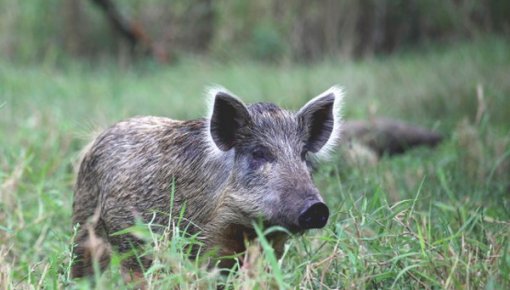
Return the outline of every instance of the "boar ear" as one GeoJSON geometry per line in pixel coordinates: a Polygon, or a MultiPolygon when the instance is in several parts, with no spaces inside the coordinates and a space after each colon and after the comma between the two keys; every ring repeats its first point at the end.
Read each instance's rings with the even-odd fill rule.
{"type": "Polygon", "coordinates": [[[313,99],[303,106],[297,113],[297,117],[305,133],[306,138],[305,142],[307,150],[320,156],[326,155],[336,143],[340,134],[341,119],[340,112],[343,96],[343,90],[339,87],[334,86],[313,99]]]}
{"type": "Polygon", "coordinates": [[[249,113],[245,105],[238,99],[224,89],[213,89],[209,92],[212,99],[212,105],[209,122],[209,133],[215,145],[222,151],[228,151],[235,145],[236,137],[238,130],[246,125],[250,119],[249,113]]]}

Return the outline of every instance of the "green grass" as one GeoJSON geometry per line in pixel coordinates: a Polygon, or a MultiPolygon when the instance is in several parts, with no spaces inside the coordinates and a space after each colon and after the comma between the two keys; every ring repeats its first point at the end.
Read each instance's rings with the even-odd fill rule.
{"type": "MultiPolygon", "coordinates": [[[[327,227],[289,240],[283,260],[276,260],[264,241],[249,248],[244,267],[226,277],[205,268],[199,262],[186,259],[186,245],[196,242],[175,228],[160,235],[151,234],[143,224],[137,230],[155,245],[143,250],[155,257],[155,264],[145,273],[152,289],[187,288],[215,288],[218,284],[227,283],[235,288],[303,287],[308,289],[329,288],[394,288],[506,289],[510,287],[510,56],[510,42],[495,38],[487,38],[476,42],[410,53],[385,59],[374,59],[358,62],[331,61],[312,65],[290,65],[274,66],[241,61],[222,64],[206,59],[185,59],[174,66],[162,67],[152,64],[140,64],[122,67],[109,62],[93,65],[71,61],[28,66],[0,60],[0,289],[58,289],[71,287],[85,289],[92,287],[88,281],[74,281],[69,278],[73,232],[71,221],[73,170],[80,150],[86,144],[88,134],[96,129],[133,115],[161,115],[185,119],[200,117],[205,111],[203,92],[205,86],[217,83],[224,85],[247,101],[271,101],[295,110],[312,97],[336,83],[344,85],[347,92],[345,114],[347,118],[369,118],[372,114],[396,117],[438,130],[445,135],[445,141],[435,149],[417,149],[398,157],[381,159],[375,166],[351,162],[340,152],[321,166],[316,175],[316,181],[332,212],[327,227]],[[481,107],[477,100],[477,86],[483,89],[485,110],[477,121],[476,114],[481,107]]],[[[95,279],[95,288],[125,287],[119,272],[121,257],[114,256],[110,270],[95,279]]]]}

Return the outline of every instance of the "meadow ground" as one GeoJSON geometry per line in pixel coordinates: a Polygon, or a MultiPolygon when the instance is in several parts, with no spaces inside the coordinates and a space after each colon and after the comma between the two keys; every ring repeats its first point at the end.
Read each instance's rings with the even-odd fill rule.
{"type": "Polygon", "coordinates": [[[284,258],[277,261],[270,250],[253,246],[248,251],[248,266],[226,277],[185,258],[184,246],[192,241],[177,231],[159,236],[142,230],[155,246],[147,249],[156,257],[155,263],[145,274],[151,289],[194,288],[215,288],[224,282],[236,289],[296,288],[316,289],[341,288],[391,288],[510,289],[510,41],[489,37],[475,42],[402,54],[389,58],[360,61],[327,61],[311,65],[286,64],[272,65],[240,61],[223,64],[206,59],[184,59],[172,66],[160,66],[148,63],[122,66],[107,61],[97,64],[60,60],[51,55],[38,65],[18,64],[0,60],[0,289],[120,288],[124,286],[118,270],[121,257],[114,256],[110,271],[93,279],[95,283],[71,280],[69,276],[73,230],[70,219],[74,170],[78,154],[92,131],[133,115],[160,115],[186,119],[203,116],[205,111],[203,92],[206,85],[222,84],[247,101],[272,101],[289,109],[297,109],[309,99],[334,84],[342,84],[346,90],[344,117],[366,119],[373,115],[395,117],[431,128],[444,134],[445,141],[434,149],[419,148],[397,157],[384,157],[376,165],[348,162],[340,152],[321,165],[316,175],[316,181],[332,212],[327,227],[288,241],[284,258]]]}

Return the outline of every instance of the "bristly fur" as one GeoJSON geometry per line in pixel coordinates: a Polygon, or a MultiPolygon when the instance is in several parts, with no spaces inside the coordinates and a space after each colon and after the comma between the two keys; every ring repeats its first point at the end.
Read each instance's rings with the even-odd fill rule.
{"type": "MultiPolygon", "coordinates": [[[[323,155],[333,147],[338,138],[341,118],[339,113],[343,94],[339,87],[333,87],[309,102],[297,113],[284,110],[273,104],[261,103],[246,105],[223,87],[214,87],[208,91],[209,109],[207,118],[183,121],[151,116],[137,117],[116,123],[97,136],[82,159],[75,186],[73,205],[73,225],[80,224],[73,252],[77,254],[72,269],[72,277],[92,276],[94,268],[89,254],[90,240],[96,236],[120,253],[126,253],[146,243],[134,234],[110,235],[130,227],[140,218],[156,231],[161,231],[169,222],[167,213],[174,217],[184,215],[181,225],[188,234],[197,234],[203,245],[191,247],[192,256],[213,251],[217,253],[221,268],[230,268],[237,262],[230,257],[245,252],[246,240],[253,240],[256,236],[252,223],[261,219],[268,226],[280,226],[292,233],[300,233],[308,229],[325,227],[330,212],[312,179],[312,171],[307,152],[323,155]]],[[[122,261],[122,268],[139,275],[152,264],[152,256],[131,256],[122,261]]],[[[282,255],[287,234],[276,233],[268,236],[278,258],[282,255]]],[[[110,254],[106,252],[91,259],[99,261],[101,270],[107,266],[110,254]]]]}
{"type": "Polygon", "coordinates": [[[344,90],[342,86],[335,85],[330,88],[309,101],[301,108],[304,108],[318,99],[325,97],[330,94],[333,94],[335,97],[333,108],[333,113],[334,123],[332,132],[327,142],[317,153],[312,155],[318,159],[328,159],[331,153],[340,140],[342,131],[342,122],[343,124],[342,115],[343,104],[344,94],[344,90]]]}

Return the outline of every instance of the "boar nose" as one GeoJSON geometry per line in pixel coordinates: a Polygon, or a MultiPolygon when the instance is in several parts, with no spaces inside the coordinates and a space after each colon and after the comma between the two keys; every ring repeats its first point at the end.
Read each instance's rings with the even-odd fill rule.
{"type": "Polygon", "coordinates": [[[301,213],[298,219],[299,226],[303,229],[321,228],[324,227],[327,222],[329,215],[329,210],[327,206],[322,201],[313,203],[301,213]]]}

